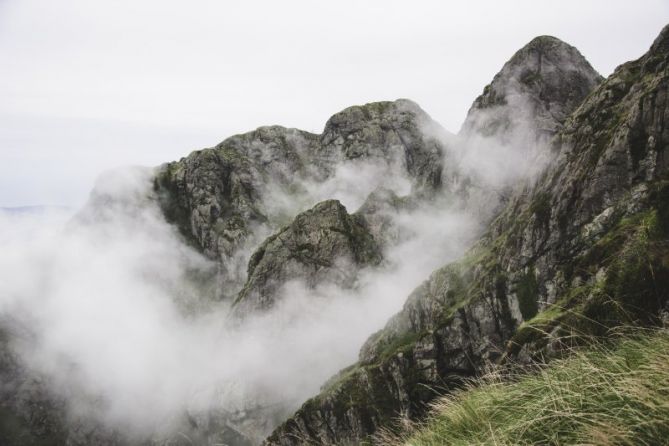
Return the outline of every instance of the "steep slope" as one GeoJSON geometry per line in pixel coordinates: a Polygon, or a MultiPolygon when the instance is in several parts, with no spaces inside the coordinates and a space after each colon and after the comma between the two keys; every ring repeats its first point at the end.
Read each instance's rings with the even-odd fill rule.
{"type": "Polygon", "coordinates": [[[532,373],[513,375],[508,380],[495,373],[480,379],[464,389],[437,402],[427,422],[416,427],[416,431],[404,434],[399,438],[384,438],[383,446],[504,445],[537,445],[554,444],[563,445],[636,444],[651,445],[664,444],[669,436],[669,393],[666,384],[669,379],[669,334],[666,329],[656,330],[625,330],[612,337],[616,342],[604,342],[572,351],[568,357],[556,360],[532,373]]]}
{"type": "Polygon", "coordinates": [[[570,117],[552,143],[558,156],[537,184],[516,192],[489,231],[464,259],[437,271],[410,296],[403,310],[393,318],[383,330],[370,338],[361,351],[359,362],[338,375],[269,438],[266,443],[286,445],[303,443],[340,444],[360,442],[381,426],[390,427],[398,417],[416,417],[424,413],[425,403],[456,385],[464,377],[478,374],[491,362],[499,362],[510,356],[521,359],[547,356],[560,349],[560,336],[566,333],[584,335],[603,333],[609,326],[632,321],[653,323],[668,301],[669,270],[666,151],[669,141],[667,90],[669,86],[669,31],[666,27],[643,58],[619,67],[607,81],[600,85],[570,117]]]}
{"type": "MultiPolygon", "coordinates": [[[[473,106],[462,135],[481,134],[516,142],[516,135],[529,128],[532,142],[557,132],[553,147],[557,158],[536,185],[516,192],[491,228],[465,259],[438,270],[408,298],[405,308],[363,346],[359,361],[326,384],[321,394],[308,402],[268,440],[268,444],[341,443],[361,441],[381,426],[390,426],[397,416],[420,417],[426,403],[467,376],[479,373],[488,362],[499,362],[510,356],[527,360],[554,353],[560,347],[556,337],[576,326],[583,333],[598,332],[611,325],[641,318],[650,323],[667,301],[667,198],[666,151],[669,135],[664,118],[667,112],[667,59],[669,32],[665,29],[645,57],[621,67],[564,122],[600,79],[575,49],[552,38],[538,38],[518,53],[473,106]],[[520,114],[520,107],[530,103],[533,114],[520,114]]],[[[329,119],[322,136],[280,127],[263,127],[159,168],[153,180],[154,190],[131,205],[141,207],[141,201],[158,199],[164,212],[190,243],[221,265],[217,280],[224,298],[239,296],[239,311],[246,313],[271,306],[279,287],[291,279],[305,279],[313,287],[325,280],[347,286],[359,267],[378,265],[382,246],[394,238],[386,214],[410,202],[429,200],[454,178],[447,147],[434,135],[444,131],[411,101],[402,100],[348,108],[329,119]],[[360,166],[369,161],[383,166],[382,176],[405,176],[411,187],[409,200],[357,177],[366,201],[357,213],[350,215],[340,203],[311,193],[306,186],[336,178],[340,167],[360,166]],[[339,259],[348,259],[352,268],[341,275],[339,259]],[[283,205],[276,193],[294,199],[299,205],[283,205]]],[[[61,400],[50,395],[45,382],[34,384],[3,340],[0,349],[4,416],[0,418],[16,438],[40,444],[45,439],[72,444],[125,444],[118,435],[94,424],[68,424],[61,400]]],[[[151,439],[148,443],[248,443],[229,422],[230,414],[208,414],[200,418],[185,414],[182,427],[191,440],[172,438],[151,439]]],[[[105,207],[113,197],[97,193],[89,206],[105,207]]]]}

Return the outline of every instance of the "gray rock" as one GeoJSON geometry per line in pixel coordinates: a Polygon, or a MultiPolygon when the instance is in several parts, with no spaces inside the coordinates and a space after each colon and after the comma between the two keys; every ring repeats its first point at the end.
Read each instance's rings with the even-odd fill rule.
{"type": "Polygon", "coordinates": [[[250,260],[248,268],[248,279],[235,303],[235,313],[241,315],[271,307],[279,297],[278,292],[282,285],[291,280],[299,280],[308,287],[314,287],[321,284],[334,284],[347,288],[355,286],[357,275],[362,267],[378,265],[382,259],[380,247],[368,230],[365,220],[360,216],[348,214],[345,207],[337,200],[329,200],[318,204],[313,208],[298,215],[291,224],[269,238],[255,251],[250,260]]]}
{"type": "Polygon", "coordinates": [[[494,135],[508,140],[515,132],[532,133],[532,139],[542,135],[551,136],[557,132],[567,117],[603,79],[592,67],[576,48],[554,37],[548,36],[541,36],[534,39],[517,52],[513,56],[474,102],[461,129],[461,134],[477,133],[488,136],[494,135]]]}
{"type": "Polygon", "coordinates": [[[316,148],[317,136],[305,132],[276,126],[259,128],[255,131],[229,138],[214,148],[195,152],[178,162],[170,163],[161,167],[155,178],[154,186],[167,220],[176,223],[184,237],[210,258],[219,260],[221,267],[220,282],[224,297],[235,296],[245,278],[243,267],[247,259],[235,257],[246,243],[259,243],[252,236],[255,228],[268,222],[268,215],[263,206],[263,193],[267,187],[285,187],[292,181],[294,173],[303,171],[308,155],[316,148]]]}
{"type": "MultiPolygon", "coordinates": [[[[438,126],[415,103],[405,100],[352,107],[337,114],[329,121],[322,136],[277,126],[265,127],[227,139],[213,148],[196,151],[179,161],[164,164],[152,172],[149,168],[113,172],[94,189],[87,204],[77,217],[78,222],[92,224],[114,218],[119,211],[130,216],[146,212],[156,201],[167,220],[174,223],[187,243],[218,263],[217,283],[220,297],[232,299],[239,294],[238,314],[267,307],[275,298],[274,292],[286,281],[300,278],[313,287],[325,281],[353,287],[358,268],[380,264],[381,247],[369,230],[364,215],[349,215],[337,201],[325,201],[295,218],[294,214],[278,215],[271,200],[276,190],[299,201],[308,195],[302,184],[327,180],[334,174],[339,163],[372,160],[386,166],[388,172],[405,176],[411,181],[414,195],[429,195],[439,188],[443,146],[434,138],[426,137],[420,129],[426,125],[438,126]],[[279,232],[262,244],[263,238],[275,231],[279,232]],[[293,222],[279,231],[286,221],[293,222]]],[[[65,400],[50,391],[50,385],[23,367],[18,358],[3,346],[0,350],[3,404],[0,408],[0,437],[2,444],[90,444],[111,445],[138,444],[250,444],[258,441],[242,432],[248,424],[276,423],[277,409],[249,408],[243,416],[234,414],[185,414],[178,428],[183,435],[130,440],[92,419],[69,419],[65,400]]],[[[208,272],[197,275],[196,279],[210,280],[208,272]]]]}
{"type": "Polygon", "coordinates": [[[435,128],[446,132],[436,123],[414,102],[404,99],[393,102],[381,102],[347,108],[329,119],[321,136],[321,149],[318,155],[329,161],[328,165],[334,165],[342,159],[350,160],[357,159],[370,159],[400,167],[414,180],[414,188],[424,192],[438,190],[441,186],[443,143],[435,136],[436,132],[426,132],[425,128],[435,128]]]}

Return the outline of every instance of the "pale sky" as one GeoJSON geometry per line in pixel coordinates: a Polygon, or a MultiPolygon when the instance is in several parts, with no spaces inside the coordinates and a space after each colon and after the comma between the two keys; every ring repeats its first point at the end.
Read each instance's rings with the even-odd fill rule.
{"type": "Polygon", "coordinates": [[[404,97],[413,99],[450,131],[457,132],[472,101],[514,52],[537,35],[551,34],[577,47],[600,73],[608,76],[617,65],[643,55],[663,26],[669,22],[669,0],[457,1],[304,1],[41,0],[0,0],[0,206],[51,204],[78,206],[84,201],[100,171],[128,164],[155,165],[185,156],[194,149],[213,146],[230,135],[273,123],[320,133],[329,116],[350,105],[404,97]]]}

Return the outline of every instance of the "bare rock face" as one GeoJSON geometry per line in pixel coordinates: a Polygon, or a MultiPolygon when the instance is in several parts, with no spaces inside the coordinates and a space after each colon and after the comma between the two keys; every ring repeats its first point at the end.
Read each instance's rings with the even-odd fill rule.
{"type": "Polygon", "coordinates": [[[377,188],[367,196],[365,201],[355,214],[365,221],[367,229],[378,244],[383,248],[390,246],[396,243],[401,239],[402,235],[393,218],[398,212],[415,209],[416,205],[421,200],[411,196],[400,197],[391,190],[384,188],[377,188]]]}
{"type": "Polygon", "coordinates": [[[366,266],[378,265],[382,258],[380,247],[369,232],[365,222],[361,217],[348,214],[345,207],[335,200],[329,200],[318,204],[313,208],[298,215],[291,224],[267,239],[253,254],[249,263],[247,282],[236,300],[235,311],[240,315],[246,314],[271,307],[277,298],[280,287],[289,280],[299,280],[306,285],[313,287],[322,284],[335,284],[345,288],[354,287],[359,270],[366,266]]]}
{"type": "Polygon", "coordinates": [[[565,335],[603,334],[608,327],[630,322],[654,324],[669,303],[669,210],[669,173],[666,162],[669,140],[669,30],[667,26],[644,57],[619,67],[614,74],[588,95],[599,79],[574,49],[552,38],[537,38],[510,61],[474,105],[463,132],[504,132],[518,124],[512,112],[515,98],[501,94],[500,83],[512,84],[530,99],[539,101],[535,106],[537,116],[530,121],[538,133],[558,131],[551,145],[557,156],[536,183],[515,191],[488,231],[462,260],[439,269],[410,295],[402,311],[392,318],[384,329],[370,337],[361,350],[358,362],[331,379],[317,396],[309,400],[265,441],[267,445],[326,444],[360,444],[381,427],[391,429],[399,417],[418,418],[425,412],[427,403],[467,377],[481,372],[488,364],[504,362],[511,357],[519,361],[547,358],[563,347],[558,339],[565,335]],[[507,108],[491,119],[480,110],[507,108]],[[518,66],[519,57],[531,62],[527,70],[518,66]],[[546,77],[532,80],[531,73],[546,77]],[[567,117],[564,106],[574,111],[567,117]]]}
{"type": "Polygon", "coordinates": [[[263,195],[268,187],[287,187],[296,172],[300,173],[317,144],[317,136],[305,132],[276,126],[260,128],[249,133],[228,138],[215,148],[194,152],[182,160],[162,166],[155,177],[154,186],[167,220],[176,223],[185,238],[209,257],[219,261],[221,266],[220,285],[224,297],[234,296],[245,278],[245,271],[239,267],[246,262],[235,258],[245,243],[258,243],[252,237],[254,229],[268,222],[268,215],[263,206],[263,195]]]}
{"type": "Polygon", "coordinates": [[[441,142],[423,129],[434,128],[443,131],[417,104],[404,98],[393,102],[381,102],[347,108],[329,119],[321,136],[321,148],[319,155],[329,161],[330,166],[341,160],[369,159],[401,167],[414,181],[414,188],[430,191],[440,188],[442,180],[441,176],[443,168],[442,159],[443,146],[441,142]]]}
{"type": "Polygon", "coordinates": [[[461,134],[476,132],[486,136],[499,135],[509,139],[515,132],[532,133],[532,137],[543,136],[551,136],[557,132],[567,117],[603,79],[592,67],[576,48],[554,37],[548,36],[541,36],[534,39],[516,53],[504,66],[473,104],[461,129],[461,134]]]}

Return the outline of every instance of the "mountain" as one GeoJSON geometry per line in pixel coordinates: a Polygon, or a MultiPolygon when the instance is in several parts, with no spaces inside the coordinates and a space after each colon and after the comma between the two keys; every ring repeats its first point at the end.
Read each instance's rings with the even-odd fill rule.
{"type": "Polygon", "coordinates": [[[506,139],[518,133],[531,136],[553,136],[560,128],[567,117],[603,79],[592,67],[576,48],[552,36],[541,36],[535,38],[517,52],[513,56],[474,102],[461,129],[461,133],[480,133],[489,136],[499,134],[506,139]]]}
{"type": "MultiPolygon", "coordinates": [[[[406,99],[351,107],[331,117],[321,135],[280,127],[263,127],[249,133],[229,138],[213,148],[194,152],[182,160],[161,166],[155,178],[155,189],[166,217],[177,225],[184,237],[208,256],[219,261],[222,267],[221,284],[225,297],[234,299],[244,284],[250,247],[258,246],[266,236],[288,223],[295,215],[322,200],[333,198],[310,193],[316,184],[334,180],[340,166],[381,165],[378,177],[406,177],[414,194],[427,195],[441,187],[443,143],[421,130],[426,127],[439,129],[439,125],[414,103],[406,99]]],[[[371,180],[367,193],[382,185],[371,180]]]]}
{"type": "Polygon", "coordinates": [[[407,297],[404,307],[362,345],[357,361],[328,380],[315,397],[297,403],[279,392],[246,395],[241,410],[186,411],[174,421],[171,431],[133,437],[93,419],[68,413],[66,400],[45,377],[26,368],[13,347],[32,339],[10,320],[0,320],[0,396],[0,439],[5,444],[129,445],[134,444],[259,444],[264,437],[267,445],[367,443],[379,429],[395,429],[399,419],[421,420],[430,402],[490,367],[549,360],[561,354],[567,342],[578,343],[621,324],[657,325],[668,302],[669,181],[665,151],[668,145],[669,30],[667,26],[642,58],[622,65],[605,81],[574,47],[547,35],[532,40],[509,60],[474,102],[458,135],[446,132],[416,104],[406,99],[350,107],[329,118],[321,135],[274,126],[231,137],[217,145],[131,177],[121,175],[110,182],[121,188],[98,185],[76,220],[91,225],[125,212],[131,217],[154,207],[174,228],[182,241],[214,263],[216,271],[190,272],[203,291],[195,314],[222,302],[230,307],[226,324],[243,324],[252,317],[261,319],[290,298],[290,283],[297,281],[308,290],[335,289],[359,299],[364,279],[394,275],[399,261],[419,263],[399,248],[416,239],[424,242],[410,256],[425,254],[433,239],[420,233],[449,226],[444,215],[481,222],[442,236],[459,236],[469,248],[461,258],[421,275],[428,278],[407,297]]]}
{"type": "Polygon", "coordinates": [[[536,123],[538,131],[558,129],[551,145],[557,157],[535,183],[517,190],[490,228],[463,259],[438,270],[408,298],[403,310],[390,320],[384,329],[372,336],[361,349],[359,362],[344,370],[269,437],[265,444],[343,444],[360,442],[382,427],[391,429],[400,417],[420,418],[430,400],[457,386],[462,379],[481,373],[490,363],[544,358],[558,351],[564,334],[603,334],[606,328],[631,321],[654,323],[667,303],[667,176],[664,152],[669,141],[665,119],[667,107],[669,27],[665,28],[644,57],[623,65],[588,95],[585,79],[596,81],[598,77],[572,48],[551,38],[537,38],[516,54],[474,104],[470,117],[492,105],[511,108],[500,121],[467,119],[464,132],[506,131],[515,103],[497,99],[495,84],[508,77],[510,72],[524,74],[543,60],[560,60],[563,65],[585,69],[581,76],[550,69],[544,78],[540,68],[531,83],[547,93],[548,104],[538,110],[551,110],[550,97],[563,90],[572,110],[562,110],[548,128],[536,123]],[[570,97],[572,93],[581,91],[581,102],[570,97]],[[573,64],[560,58],[571,53],[573,64]],[[556,52],[548,57],[540,51],[556,52]],[[528,66],[528,70],[510,68],[528,66]]]}

